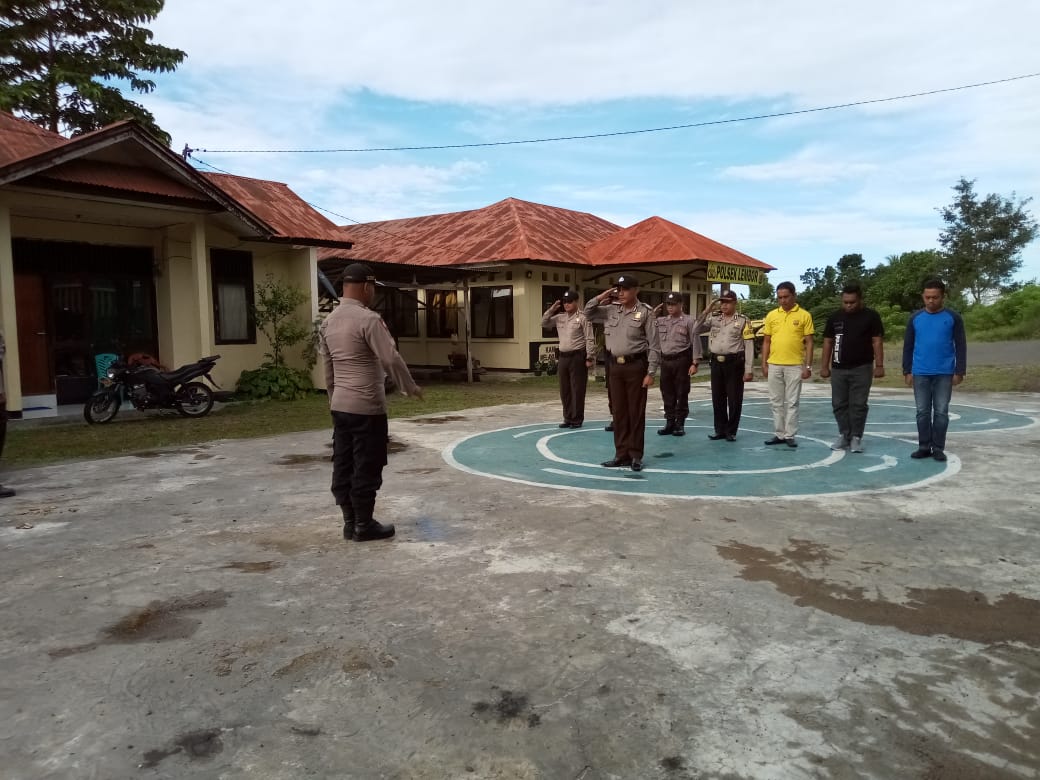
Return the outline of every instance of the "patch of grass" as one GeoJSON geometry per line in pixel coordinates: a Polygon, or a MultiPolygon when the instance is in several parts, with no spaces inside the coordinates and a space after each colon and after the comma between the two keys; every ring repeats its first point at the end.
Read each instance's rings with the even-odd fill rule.
{"type": "MultiPolygon", "coordinates": [[[[137,452],[196,444],[222,439],[254,438],[298,431],[332,428],[327,396],[314,394],[294,402],[252,401],[231,404],[201,419],[185,419],[172,412],[142,414],[124,406],[113,423],[105,425],[89,425],[81,418],[15,422],[9,424],[2,465],[7,469],[34,466],[79,459],[117,456],[137,452]]],[[[556,378],[542,376],[509,380],[489,379],[476,383],[431,383],[423,385],[425,398],[421,401],[395,394],[388,399],[388,413],[391,419],[480,407],[559,399],[556,378]]],[[[590,382],[590,394],[595,390],[590,382]]]]}

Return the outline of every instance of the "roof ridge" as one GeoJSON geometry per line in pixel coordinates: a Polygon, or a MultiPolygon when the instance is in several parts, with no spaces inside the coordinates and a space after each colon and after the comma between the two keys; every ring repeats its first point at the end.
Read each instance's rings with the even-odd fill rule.
{"type": "Polygon", "coordinates": [[[525,225],[520,215],[518,203],[525,202],[510,196],[507,200],[514,221],[517,226],[519,233],[520,243],[526,253],[530,255],[531,246],[525,225]]]}

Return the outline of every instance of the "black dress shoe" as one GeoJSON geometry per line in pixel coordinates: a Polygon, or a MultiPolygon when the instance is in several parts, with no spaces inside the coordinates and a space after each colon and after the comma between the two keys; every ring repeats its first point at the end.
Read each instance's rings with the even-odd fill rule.
{"type": "Polygon", "coordinates": [[[785,440],[786,445],[791,448],[797,448],[798,444],[794,438],[789,438],[785,440]]]}
{"type": "Polygon", "coordinates": [[[676,426],[672,433],[673,437],[674,436],[680,437],[685,436],[685,430],[683,426],[676,426]]]}
{"type": "Polygon", "coordinates": [[[570,423],[569,427],[573,429],[577,429],[582,428],[583,424],[584,423],[570,423]]]}
{"type": "Polygon", "coordinates": [[[763,442],[768,446],[777,445],[786,443],[786,439],[775,436],[772,438],[763,442]]]}
{"type": "Polygon", "coordinates": [[[930,448],[921,448],[911,453],[910,457],[914,459],[923,459],[927,458],[932,457],[932,452],[930,448]]]}
{"type": "Polygon", "coordinates": [[[735,442],[736,440],[736,436],[732,434],[730,434],[725,437],[728,442],[735,442]]]}
{"type": "Polygon", "coordinates": [[[715,441],[720,440],[727,437],[723,434],[719,433],[714,433],[708,435],[709,440],[715,441]]]}
{"type": "Polygon", "coordinates": [[[366,523],[356,522],[355,527],[353,541],[358,542],[362,542],[392,538],[395,534],[395,528],[394,524],[383,524],[374,519],[366,523]]]}
{"type": "Polygon", "coordinates": [[[612,422],[605,426],[604,430],[610,432],[614,431],[614,427],[614,426],[612,422]]]}
{"type": "Polygon", "coordinates": [[[12,497],[16,495],[16,491],[10,488],[6,488],[0,485],[0,498],[12,497]]]}
{"type": "Polygon", "coordinates": [[[644,467],[642,461],[638,459],[634,459],[631,463],[631,471],[636,472],[642,471],[644,467]]]}
{"type": "Polygon", "coordinates": [[[602,462],[602,466],[609,468],[631,466],[633,462],[629,459],[622,459],[617,458],[602,462]]]}
{"type": "Polygon", "coordinates": [[[562,429],[565,428],[570,428],[571,424],[567,422],[563,422],[558,425],[558,427],[562,429]]]}

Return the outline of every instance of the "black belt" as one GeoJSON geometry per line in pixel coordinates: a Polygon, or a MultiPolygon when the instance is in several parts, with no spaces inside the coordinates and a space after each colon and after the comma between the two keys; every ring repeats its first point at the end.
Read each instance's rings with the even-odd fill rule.
{"type": "Polygon", "coordinates": [[[585,354],[587,350],[581,349],[577,350],[565,351],[558,351],[558,356],[562,357],[574,355],[585,354]]]}
{"type": "Polygon", "coordinates": [[[745,353],[741,352],[728,354],[716,354],[712,356],[712,361],[722,363],[729,361],[745,360],[745,353]]]}
{"type": "Polygon", "coordinates": [[[667,360],[675,360],[683,358],[691,357],[691,349],[687,349],[679,353],[669,354],[662,355],[662,359],[667,360]]]}
{"type": "Polygon", "coordinates": [[[611,354],[611,361],[616,364],[623,365],[630,362],[634,362],[642,360],[647,360],[648,356],[648,352],[644,352],[628,355],[615,355],[611,354]]]}

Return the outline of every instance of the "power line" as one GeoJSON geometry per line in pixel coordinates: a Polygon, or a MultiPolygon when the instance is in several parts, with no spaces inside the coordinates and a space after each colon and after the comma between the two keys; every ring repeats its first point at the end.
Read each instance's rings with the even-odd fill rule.
{"type": "Polygon", "coordinates": [[[860,106],[884,103],[978,88],[1033,78],[1040,76],[1039,72],[995,80],[901,95],[843,103],[819,107],[676,125],[642,129],[505,141],[450,144],[388,147],[321,149],[186,149],[189,155],[193,151],[226,154],[288,154],[351,153],[442,150],[519,145],[594,139],[689,129],[830,111],[860,106]]]}
{"type": "MultiPolygon", "coordinates": [[[[410,240],[404,236],[378,227],[370,223],[366,226],[372,230],[382,233],[395,239],[404,241],[411,246],[429,249],[443,250],[449,247],[410,240]]],[[[308,201],[304,200],[305,204],[317,210],[348,221],[357,225],[366,225],[360,221],[308,201]]],[[[232,176],[236,175],[189,154],[194,162],[204,165],[218,172],[232,176]]],[[[455,253],[472,257],[478,260],[488,260],[486,256],[465,250],[452,248],[455,253]]]]}

